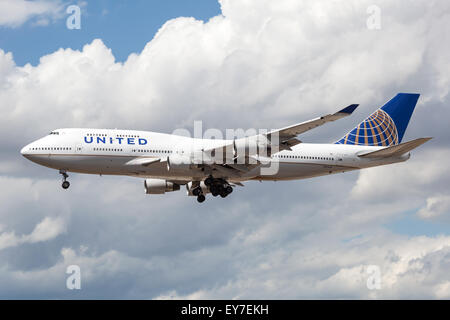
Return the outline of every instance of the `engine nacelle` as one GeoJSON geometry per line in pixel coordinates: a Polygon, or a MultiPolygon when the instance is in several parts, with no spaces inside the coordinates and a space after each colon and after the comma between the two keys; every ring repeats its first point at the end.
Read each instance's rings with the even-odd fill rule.
{"type": "Polygon", "coordinates": [[[192,159],[188,156],[176,154],[173,154],[167,157],[167,170],[169,171],[178,172],[188,170],[192,168],[193,164],[192,159]]]}
{"type": "Polygon", "coordinates": [[[167,192],[170,192],[180,190],[180,185],[165,180],[159,179],[146,179],[144,182],[145,190],[146,194],[163,194],[167,192]]]}

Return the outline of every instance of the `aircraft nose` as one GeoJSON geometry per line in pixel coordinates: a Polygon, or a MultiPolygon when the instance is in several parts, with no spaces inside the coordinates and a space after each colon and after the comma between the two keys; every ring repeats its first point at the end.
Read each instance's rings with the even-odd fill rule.
{"type": "Polygon", "coordinates": [[[28,145],[24,147],[20,150],[20,152],[25,158],[27,155],[29,155],[28,149],[29,151],[29,145],[28,145]]]}

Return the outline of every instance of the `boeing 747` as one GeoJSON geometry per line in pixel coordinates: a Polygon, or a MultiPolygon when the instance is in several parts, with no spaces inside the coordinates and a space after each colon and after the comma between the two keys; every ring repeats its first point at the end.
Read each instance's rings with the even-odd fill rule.
{"type": "Polygon", "coordinates": [[[303,143],[298,139],[298,135],[329,122],[349,116],[359,105],[353,104],[335,113],[279,129],[241,138],[224,140],[218,139],[201,139],[169,134],[145,131],[102,129],[79,129],[71,128],[54,130],[50,134],[27,145],[21,151],[22,155],[37,164],[58,170],[63,179],[62,188],[69,189],[68,172],[107,175],[123,175],[143,178],[146,194],[160,194],[180,190],[181,186],[185,186],[188,195],[197,197],[198,202],[204,202],[206,193],[225,198],[232,192],[235,186],[243,186],[243,182],[250,180],[269,180],[273,181],[303,179],[402,162],[410,159],[410,151],[432,138],[421,138],[406,142],[401,142],[420,94],[400,93],[336,142],[328,144],[303,143]]]}

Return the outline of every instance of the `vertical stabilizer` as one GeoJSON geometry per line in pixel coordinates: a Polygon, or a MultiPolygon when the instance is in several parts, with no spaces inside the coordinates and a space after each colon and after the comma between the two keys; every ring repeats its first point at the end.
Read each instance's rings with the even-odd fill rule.
{"type": "Polygon", "coordinates": [[[382,107],[377,110],[346,135],[336,142],[336,144],[362,145],[375,146],[390,146],[400,144],[419,97],[419,94],[405,93],[399,93],[382,107]]]}

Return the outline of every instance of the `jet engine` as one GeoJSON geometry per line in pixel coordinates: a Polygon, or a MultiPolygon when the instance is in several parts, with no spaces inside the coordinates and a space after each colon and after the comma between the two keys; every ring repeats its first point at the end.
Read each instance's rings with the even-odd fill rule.
{"type": "Polygon", "coordinates": [[[170,192],[180,190],[180,185],[165,180],[159,179],[145,179],[144,183],[146,194],[163,194],[167,192],[170,192]]]}

